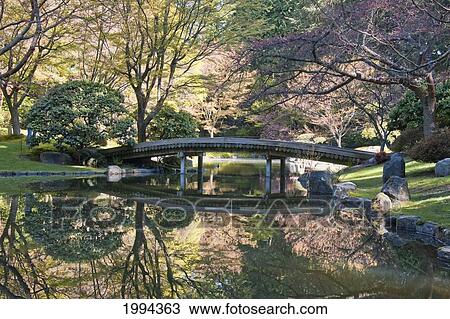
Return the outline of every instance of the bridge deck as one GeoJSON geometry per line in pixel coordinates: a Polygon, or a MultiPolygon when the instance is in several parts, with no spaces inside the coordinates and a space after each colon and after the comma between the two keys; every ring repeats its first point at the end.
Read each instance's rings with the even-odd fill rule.
{"type": "Polygon", "coordinates": [[[351,165],[356,164],[373,157],[373,153],[342,148],[326,145],[295,142],[258,139],[227,137],[220,137],[216,138],[188,138],[164,140],[140,143],[130,147],[120,147],[100,150],[107,157],[118,157],[124,159],[129,159],[158,156],[173,155],[182,152],[186,154],[191,154],[207,152],[247,152],[263,154],[272,157],[288,157],[308,159],[327,162],[351,165]]]}

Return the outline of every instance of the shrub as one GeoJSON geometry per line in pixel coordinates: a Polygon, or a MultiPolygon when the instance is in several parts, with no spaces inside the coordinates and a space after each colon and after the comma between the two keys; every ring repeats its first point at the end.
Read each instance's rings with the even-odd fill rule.
{"type": "Polygon", "coordinates": [[[27,118],[27,126],[34,130],[35,135],[31,140],[32,145],[50,142],[54,144],[58,150],[62,150],[65,144],[77,150],[102,145],[106,140],[117,138],[120,144],[126,144],[131,141],[134,134],[126,109],[122,102],[123,98],[119,92],[102,84],[83,81],[73,81],[54,87],[44,96],[37,100],[29,112],[27,118]]]}
{"type": "Polygon", "coordinates": [[[411,158],[418,161],[427,162],[437,162],[445,158],[450,158],[450,129],[444,129],[435,134],[428,138],[424,138],[413,146],[407,153],[411,158]]]}
{"type": "Polygon", "coordinates": [[[423,131],[421,127],[417,127],[419,128],[409,128],[403,131],[392,144],[391,143],[390,149],[395,152],[405,152],[415,145],[422,139],[423,139],[423,131]]]}
{"type": "Polygon", "coordinates": [[[39,157],[41,153],[48,152],[56,152],[58,151],[54,144],[48,143],[43,143],[41,144],[40,144],[31,148],[30,150],[30,154],[35,157],[39,157]]]}

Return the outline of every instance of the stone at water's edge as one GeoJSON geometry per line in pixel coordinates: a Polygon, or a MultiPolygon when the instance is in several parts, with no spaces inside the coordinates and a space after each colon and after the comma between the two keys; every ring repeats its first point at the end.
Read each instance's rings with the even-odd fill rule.
{"type": "Polygon", "coordinates": [[[371,209],[371,205],[372,203],[370,199],[366,198],[346,197],[347,198],[342,198],[340,201],[340,205],[339,209],[344,211],[349,210],[358,210],[358,211],[366,216],[369,216],[372,210],[371,209]]]}
{"type": "Polygon", "coordinates": [[[436,163],[435,169],[435,173],[436,177],[441,177],[450,176],[450,158],[446,158],[436,163]]]}
{"type": "Polygon", "coordinates": [[[383,236],[383,238],[389,242],[395,247],[402,247],[406,245],[407,243],[407,241],[406,241],[397,234],[390,232],[386,232],[383,236]]]}
{"type": "Polygon", "coordinates": [[[398,153],[395,153],[391,155],[390,160],[385,163],[383,167],[383,183],[386,183],[389,179],[390,177],[395,176],[405,178],[406,174],[405,169],[405,162],[402,154],[398,153]]]}
{"type": "Polygon", "coordinates": [[[114,165],[110,165],[112,166],[108,166],[107,176],[121,175],[126,173],[124,169],[122,169],[118,166],[114,165]]]}
{"type": "Polygon", "coordinates": [[[384,215],[385,214],[389,212],[393,208],[393,204],[389,196],[383,193],[380,193],[376,195],[376,196],[372,201],[372,209],[377,212],[384,215]]]}
{"type": "Polygon", "coordinates": [[[302,175],[299,179],[299,181],[304,188],[308,190],[308,195],[333,195],[334,192],[331,173],[324,171],[314,171],[302,175]]]}
{"type": "Polygon", "coordinates": [[[65,165],[69,165],[73,163],[73,159],[68,154],[56,152],[44,152],[40,154],[40,161],[44,163],[55,164],[65,165]]]}
{"type": "Polygon", "coordinates": [[[407,180],[403,178],[397,176],[393,176],[389,178],[389,179],[383,186],[381,192],[389,196],[390,198],[401,202],[410,200],[410,195],[407,180]]]}
{"type": "Polygon", "coordinates": [[[420,217],[414,216],[401,216],[396,219],[396,229],[402,231],[406,231],[414,233],[416,232],[416,226],[418,222],[419,220],[420,222],[420,217]]]}

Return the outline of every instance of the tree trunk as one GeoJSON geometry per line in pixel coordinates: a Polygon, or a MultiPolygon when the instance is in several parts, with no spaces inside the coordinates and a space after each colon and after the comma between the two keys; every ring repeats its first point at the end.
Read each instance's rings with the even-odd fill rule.
{"type": "Polygon", "coordinates": [[[145,124],[143,120],[142,121],[138,118],[137,126],[138,130],[138,143],[146,142],[146,128],[145,124]]]}
{"type": "Polygon", "coordinates": [[[423,110],[423,129],[424,137],[429,137],[433,134],[436,129],[436,108],[437,104],[436,91],[436,87],[434,79],[432,73],[428,73],[426,80],[426,87],[416,88],[418,87],[412,88],[416,96],[421,102],[423,110]]]}
{"type": "Polygon", "coordinates": [[[17,108],[14,106],[10,107],[9,107],[11,119],[12,133],[13,135],[17,135],[21,134],[20,121],[18,108],[17,108]]]}
{"type": "Polygon", "coordinates": [[[430,137],[436,129],[436,118],[435,120],[436,112],[436,104],[437,106],[436,94],[428,94],[421,97],[421,101],[423,109],[423,129],[424,137],[430,137]]]}
{"type": "Polygon", "coordinates": [[[210,133],[210,138],[214,138],[214,131],[212,130],[208,132],[210,133]]]}
{"type": "Polygon", "coordinates": [[[342,146],[342,135],[339,134],[336,138],[336,142],[338,147],[341,148],[342,146]]]}

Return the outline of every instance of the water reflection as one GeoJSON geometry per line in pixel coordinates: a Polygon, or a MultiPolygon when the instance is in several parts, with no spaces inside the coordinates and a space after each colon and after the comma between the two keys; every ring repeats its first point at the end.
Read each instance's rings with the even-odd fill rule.
{"type": "Polygon", "coordinates": [[[1,220],[0,233],[0,296],[12,298],[280,298],[351,297],[359,298],[376,297],[450,297],[450,279],[448,273],[437,268],[432,257],[434,250],[417,245],[399,249],[391,247],[379,237],[373,228],[360,226],[332,215],[322,216],[311,214],[287,215],[280,214],[260,215],[231,215],[221,212],[181,213],[177,211],[165,211],[157,206],[95,191],[84,192],[66,190],[4,197],[0,199],[1,220]]]}

